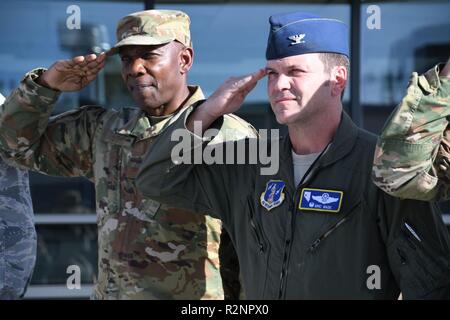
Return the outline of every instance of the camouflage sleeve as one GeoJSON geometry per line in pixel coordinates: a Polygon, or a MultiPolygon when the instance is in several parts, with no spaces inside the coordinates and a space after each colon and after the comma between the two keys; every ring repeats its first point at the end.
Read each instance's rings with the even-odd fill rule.
{"type": "Polygon", "coordinates": [[[92,142],[95,130],[101,116],[106,110],[100,107],[90,106],[79,108],[51,118],[51,114],[59,94],[59,92],[38,85],[35,81],[46,69],[36,69],[26,74],[19,87],[13,91],[0,108],[0,152],[5,159],[17,166],[51,175],[68,176],[81,176],[92,177],[92,142]]]}
{"type": "Polygon", "coordinates": [[[252,189],[250,183],[249,173],[252,169],[250,165],[236,165],[206,164],[201,160],[197,161],[195,157],[196,151],[203,151],[212,146],[216,149],[216,154],[222,154],[226,158],[224,150],[228,150],[227,147],[232,146],[238,141],[245,141],[257,137],[257,131],[247,123],[233,115],[224,115],[222,125],[218,125],[221,132],[227,132],[226,137],[218,135],[213,139],[206,137],[209,128],[203,137],[193,134],[185,128],[185,122],[192,111],[191,107],[157,139],[145,157],[138,174],[136,184],[142,194],[160,202],[197,212],[204,212],[227,223],[231,222],[235,199],[252,189]],[[172,159],[172,153],[178,154],[179,136],[183,136],[183,143],[190,154],[192,161],[188,163],[172,159]]]}
{"type": "Polygon", "coordinates": [[[439,77],[440,64],[419,77],[418,73],[413,73],[405,96],[387,121],[378,140],[375,153],[372,177],[375,184],[387,193],[397,197],[421,200],[444,199],[450,196],[450,192],[445,192],[443,187],[450,185],[450,180],[445,178],[449,167],[450,153],[447,116],[450,116],[450,78],[439,77]]]}

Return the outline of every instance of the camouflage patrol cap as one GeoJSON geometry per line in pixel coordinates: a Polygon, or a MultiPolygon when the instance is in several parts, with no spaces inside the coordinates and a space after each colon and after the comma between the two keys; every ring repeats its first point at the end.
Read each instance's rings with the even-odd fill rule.
{"type": "Polygon", "coordinates": [[[176,40],[188,47],[192,46],[190,31],[190,19],[188,15],[182,11],[172,10],[147,10],[133,13],[126,16],[119,21],[116,31],[117,44],[107,52],[108,56],[118,53],[120,47],[128,45],[155,45],[164,44],[176,40]]]}

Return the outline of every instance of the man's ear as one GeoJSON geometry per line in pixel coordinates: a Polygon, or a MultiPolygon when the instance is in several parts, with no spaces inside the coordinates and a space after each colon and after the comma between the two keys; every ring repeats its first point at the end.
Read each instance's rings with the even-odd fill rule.
{"type": "Polygon", "coordinates": [[[193,58],[194,54],[193,49],[189,47],[184,47],[186,48],[181,49],[180,54],[180,72],[181,74],[185,74],[189,71],[192,66],[193,62],[193,58]]]}
{"type": "Polygon", "coordinates": [[[337,66],[335,67],[334,67],[331,73],[331,81],[332,85],[331,92],[332,96],[341,96],[341,94],[344,90],[345,89],[348,77],[348,73],[347,69],[343,66],[337,66]]]}

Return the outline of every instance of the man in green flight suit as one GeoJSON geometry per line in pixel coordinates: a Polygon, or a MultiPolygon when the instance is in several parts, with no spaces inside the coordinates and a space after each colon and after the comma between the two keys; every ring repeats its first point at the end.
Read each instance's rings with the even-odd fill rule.
{"type": "Polygon", "coordinates": [[[450,298],[450,239],[439,210],[434,203],[397,199],[378,189],[370,179],[376,137],[356,126],[342,109],[341,97],[348,78],[348,28],[340,21],[301,12],[271,15],[266,55],[266,68],[247,76],[229,79],[207,100],[196,108],[189,108],[155,143],[143,162],[135,183],[142,193],[161,202],[215,215],[222,220],[234,242],[238,254],[246,297],[252,299],[396,299],[401,291],[405,299],[450,298]],[[191,150],[184,148],[183,155],[206,147],[215,148],[217,154],[245,146],[248,155],[254,142],[252,138],[230,143],[214,144],[202,137],[202,133],[226,114],[236,111],[259,80],[268,75],[268,94],[272,109],[278,122],[287,126],[288,133],[278,145],[278,139],[272,142],[271,154],[279,161],[280,169],[269,173],[261,160],[255,164],[248,159],[230,164],[192,164],[177,157],[178,142],[165,143],[175,133],[189,139],[191,150]]]}

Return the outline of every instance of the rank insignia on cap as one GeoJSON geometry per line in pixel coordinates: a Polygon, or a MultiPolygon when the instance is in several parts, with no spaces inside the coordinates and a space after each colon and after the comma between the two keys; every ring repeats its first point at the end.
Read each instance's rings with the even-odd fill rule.
{"type": "Polygon", "coordinates": [[[260,199],[261,205],[269,211],[274,208],[280,205],[285,199],[285,195],[283,191],[285,187],[285,182],[280,180],[271,180],[267,182],[265,191],[261,195],[260,199]]]}
{"type": "Polygon", "coordinates": [[[342,191],[318,189],[304,188],[301,194],[299,206],[299,209],[326,212],[339,212],[341,206],[343,195],[342,191]]]}
{"type": "Polygon", "coordinates": [[[290,45],[294,45],[298,44],[305,43],[305,40],[302,39],[304,39],[306,35],[304,34],[296,34],[298,35],[293,35],[287,38],[292,41],[290,45]]]}

